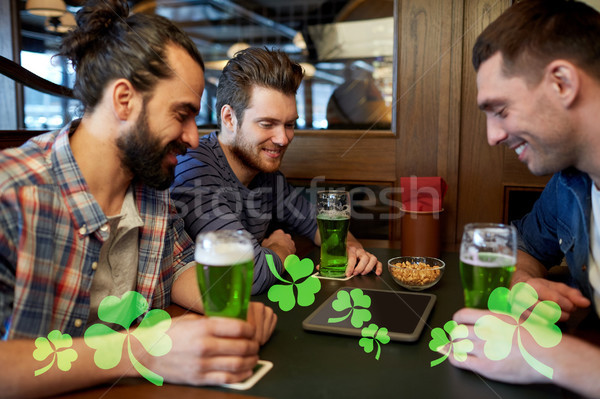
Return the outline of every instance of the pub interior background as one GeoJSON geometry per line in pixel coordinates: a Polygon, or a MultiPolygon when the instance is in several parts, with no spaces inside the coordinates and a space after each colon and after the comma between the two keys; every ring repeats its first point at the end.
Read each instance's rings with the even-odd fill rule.
{"type": "MultiPolygon", "coordinates": [[[[297,95],[299,117],[294,140],[288,149],[281,170],[293,184],[313,190],[317,187],[344,187],[353,191],[357,214],[370,216],[352,220],[351,230],[369,246],[388,245],[400,247],[400,178],[408,176],[441,176],[449,186],[443,202],[441,241],[445,250],[455,250],[466,222],[507,222],[527,212],[549,178],[532,176],[511,150],[487,145],[485,117],[477,108],[475,74],[471,65],[471,49],[478,34],[511,4],[511,0],[135,0],[129,2],[132,11],[157,13],[173,20],[193,38],[206,62],[206,88],[197,122],[201,133],[214,129],[216,120],[214,105],[217,79],[224,63],[240,47],[255,45],[281,49],[303,65],[307,75],[297,95]]],[[[64,3],[66,13],[54,18],[32,14],[26,10],[27,0],[3,0],[0,6],[0,71],[0,148],[18,145],[33,135],[62,126],[79,113],[77,101],[64,96],[49,95],[28,87],[33,79],[21,71],[16,72],[27,85],[18,82],[12,67],[17,64],[45,79],[61,86],[73,87],[73,72],[67,63],[52,56],[64,32],[74,21],[72,16],[82,4],[83,0],[35,0],[64,3]]],[[[600,0],[587,0],[594,6],[600,9],[600,0]]]]}

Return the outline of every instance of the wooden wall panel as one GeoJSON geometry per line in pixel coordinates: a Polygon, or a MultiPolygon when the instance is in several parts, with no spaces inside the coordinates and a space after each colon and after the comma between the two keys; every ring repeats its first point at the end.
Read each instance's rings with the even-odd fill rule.
{"type": "Polygon", "coordinates": [[[298,133],[292,143],[287,149],[281,169],[288,178],[310,179],[317,176],[323,176],[328,180],[340,180],[374,182],[396,182],[395,165],[395,138],[392,134],[382,135],[369,133],[363,136],[357,134],[351,135],[338,134],[330,132],[307,133],[298,133]]]}
{"type": "Polygon", "coordinates": [[[471,222],[500,222],[502,218],[503,204],[503,188],[502,181],[504,160],[503,147],[490,147],[487,142],[485,117],[478,109],[476,101],[477,94],[476,81],[476,75],[471,63],[472,48],[479,33],[504,10],[510,6],[511,0],[465,0],[463,69],[462,90],[462,103],[459,170],[458,203],[458,216],[456,228],[457,241],[459,241],[465,224],[471,222]]]}
{"type": "Polygon", "coordinates": [[[450,186],[444,203],[445,211],[443,215],[443,242],[455,242],[456,213],[461,105],[462,34],[463,0],[402,0],[401,4],[400,17],[400,52],[398,93],[399,109],[396,169],[398,176],[442,176],[450,186]]]}

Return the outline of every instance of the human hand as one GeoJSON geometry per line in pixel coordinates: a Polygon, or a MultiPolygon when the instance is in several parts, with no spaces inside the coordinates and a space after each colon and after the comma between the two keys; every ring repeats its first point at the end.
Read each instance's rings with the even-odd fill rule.
{"type": "MultiPolygon", "coordinates": [[[[468,336],[460,338],[470,340],[473,344],[473,350],[467,353],[466,360],[462,361],[457,360],[455,356],[447,357],[454,366],[472,371],[485,377],[498,381],[521,384],[543,382],[548,382],[548,379],[533,368],[525,361],[518,346],[517,340],[513,339],[510,351],[506,357],[500,360],[492,360],[485,355],[484,346],[486,342],[477,336],[474,331],[474,325],[482,316],[489,315],[501,319],[508,324],[515,325],[515,320],[509,316],[491,312],[487,310],[468,308],[464,308],[454,313],[453,320],[458,324],[466,325],[468,330],[468,336]]],[[[542,356],[530,348],[541,348],[526,330],[521,328],[520,335],[524,346],[529,349],[531,355],[541,360],[542,356]]]]}
{"type": "Polygon", "coordinates": [[[578,289],[570,287],[563,283],[551,281],[543,278],[534,277],[523,281],[530,285],[537,293],[540,301],[546,300],[554,302],[558,304],[562,312],[559,321],[564,321],[568,320],[571,314],[579,308],[584,308],[590,306],[590,302],[578,289]]]}
{"type": "Polygon", "coordinates": [[[184,316],[173,318],[171,326],[167,333],[172,339],[173,347],[165,356],[155,357],[146,354],[144,361],[150,368],[169,382],[196,385],[211,385],[238,382],[252,375],[252,370],[258,360],[259,343],[254,339],[255,329],[250,323],[231,318],[205,317],[194,314],[188,314],[184,316]]]}
{"type": "Polygon", "coordinates": [[[277,316],[270,307],[258,302],[250,302],[248,310],[248,322],[255,327],[254,341],[255,340],[261,345],[265,344],[273,333],[277,320],[277,316]]]}
{"type": "Polygon", "coordinates": [[[263,240],[261,244],[262,247],[270,249],[275,252],[283,263],[286,258],[291,254],[295,254],[296,250],[295,244],[291,237],[291,235],[286,233],[281,229],[277,229],[268,237],[263,240]]]}
{"type": "Polygon", "coordinates": [[[357,275],[361,274],[364,275],[370,273],[375,267],[375,273],[380,276],[382,272],[382,263],[372,254],[364,250],[364,248],[356,241],[352,241],[348,240],[347,246],[348,262],[346,270],[346,276],[357,275]]]}

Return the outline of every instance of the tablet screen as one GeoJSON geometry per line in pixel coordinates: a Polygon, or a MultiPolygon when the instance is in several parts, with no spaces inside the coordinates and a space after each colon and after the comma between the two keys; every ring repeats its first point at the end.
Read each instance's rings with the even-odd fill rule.
{"type": "Polygon", "coordinates": [[[436,298],[433,294],[354,288],[345,287],[339,289],[308,317],[303,322],[303,328],[310,331],[316,331],[361,336],[361,329],[372,323],[388,329],[390,338],[397,341],[413,341],[417,340],[434,305],[436,298]],[[365,298],[358,294],[369,296],[371,304],[367,308],[372,317],[359,328],[353,327],[351,313],[347,318],[343,317],[356,309],[365,308],[363,304],[355,304],[351,298],[365,298]],[[342,296],[348,306],[336,306],[342,311],[336,311],[331,304],[342,296]],[[346,295],[339,296],[340,291],[347,291],[346,295]],[[351,293],[356,290],[362,291],[358,292],[351,293]]]}

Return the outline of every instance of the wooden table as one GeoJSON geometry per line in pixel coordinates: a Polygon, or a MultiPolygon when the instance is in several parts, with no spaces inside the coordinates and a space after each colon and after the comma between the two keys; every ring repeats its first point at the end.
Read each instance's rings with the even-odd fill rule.
{"type": "MultiPolygon", "coordinates": [[[[316,297],[315,303],[308,307],[295,307],[287,312],[281,311],[277,305],[269,302],[266,293],[252,299],[271,304],[280,319],[271,340],[261,349],[260,358],[274,362],[274,367],[249,391],[233,391],[218,387],[154,386],[142,379],[132,379],[119,382],[115,387],[99,387],[64,396],[68,398],[163,398],[237,398],[239,394],[257,397],[284,398],[359,398],[363,399],[384,397],[413,398],[453,398],[462,399],[503,398],[518,399],[578,397],[573,394],[550,384],[538,385],[513,385],[488,380],[473,373],[453,367],[447,361],[435,367],[430,367],[430,362],[441,356],[428,348],[432,328],[442,327],[463,304],[463,298],[458,269],[458,254],[446,253],[441,256],[446,263],[445,274],[436,286],[426,291],[437,296],[437,301],[419,340],[413,343],[391,342],[382,346],[380,360],[375,360],[373,353],[367,354],[358,344],[358,337],[307,332],[302,329],[302,321],[327,298],[342,286],[380,289],[403,290],[391,278],[386,267],[382,276],[371,275],[356,277],[344,282],[340,281],[322,280],[322,287],[316,297]]],[[[376,248],[370,250],[385,264],[389,258],[400,255],[397,249],[376,248]]]]}

